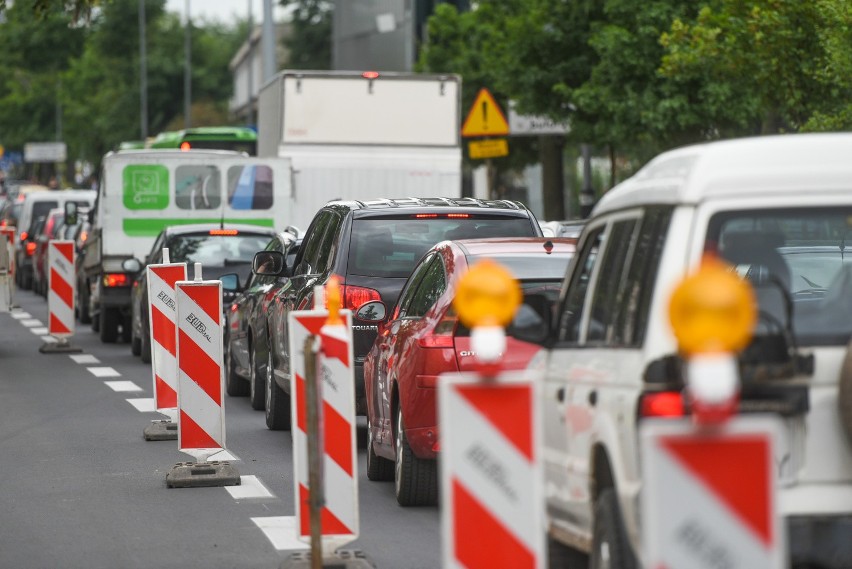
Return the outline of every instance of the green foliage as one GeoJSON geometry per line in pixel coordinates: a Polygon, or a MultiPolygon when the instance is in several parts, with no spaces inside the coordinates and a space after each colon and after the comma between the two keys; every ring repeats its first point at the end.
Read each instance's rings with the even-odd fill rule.
{"type": "Polygon", "coordinates": [[[310,70],[325,70],[331,68],[331,60],[332,18],[331,5],[328,1],[320,0],[279,0],[280,5],[293,8],[292,19],[292,32],[283,41],[289,53],[288,68],[310,70]]]}

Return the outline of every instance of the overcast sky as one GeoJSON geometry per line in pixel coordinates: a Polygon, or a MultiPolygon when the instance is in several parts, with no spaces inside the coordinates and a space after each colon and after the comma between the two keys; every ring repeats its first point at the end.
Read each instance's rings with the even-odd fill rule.
{"type": "MultiPolygon", "coordinates": [[[[235,17],[239,19],[247,18],[249,0],[190,0],[190,13],[193,18],[201,17],[226,23],[232,23],[235,17]]],[[[166,10],[178,13],[183,17],[186,7],[187,0],[167,0],[166,10]]],[[[254,21],[259,24],[262,20],[263,8],[263,0],[250,0],[252,5],[252,13],[254,21]]],[[[284,9],[278,6],[277,0],[273,0],[276,20],[280,20],[284,14],[284,9]]]]}

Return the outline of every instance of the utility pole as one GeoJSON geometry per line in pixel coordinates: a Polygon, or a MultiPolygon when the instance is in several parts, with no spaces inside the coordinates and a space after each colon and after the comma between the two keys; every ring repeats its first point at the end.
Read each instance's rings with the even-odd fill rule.
{"type": "Polygon", "coordinates": [[[252,0],[248,0],[248,34],[247,43],[248,49],[246,53],[247,77],[247,118],[246,125],[253,125],[253,90],[254,80],[253,76],[254,66],[254,58],[252,45],[253,29],[254,25],[253,21],[252,0]]]}
{"type": "Polygon", "coordinates": [[[186,0],[185,45],[185,59],[184,82],[184,113],[185,117],[184,124],[185,129],[191,128],[191,87],[192,79],[191,40],[191,27],[190,0],[186,0]]]}
{"type": "Polygon", "coordinates": [[[145,0],[139,0],[139,22],[140,44],[140,127],[141,140],[145,141],[148,136],[148,120],[147,87],[147,62],[145,9],[145,0]]]}
{"type": "Polygon", "coordinates": [[[272,0],[264,0],[263,8],[264,16],[262,31],[262,47],[263,69],[263,83],[266,83],[275,73],[277,69],[275,43],[275,30],[272,0]]]}

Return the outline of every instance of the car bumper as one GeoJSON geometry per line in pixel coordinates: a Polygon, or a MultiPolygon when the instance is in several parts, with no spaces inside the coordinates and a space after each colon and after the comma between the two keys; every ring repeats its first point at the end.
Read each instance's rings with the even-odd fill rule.
{"type": "Polygon", "coordinates": [[[405,430],[408,443],[417,458],[422,459],[429,459],[433,460],[437,459],[439,450],[439,438],[437,425],[428,427],[414,428],[405,430]]]}
{"type": "Polygon", "coordinates": [[[847,568],[852,558],[852,542],[849,538],[852,533],[852,516],[821,516],[791,517],[787,519],[788,538],[790,557],[790,566],[806,566],[833,569],[847,568]]]}

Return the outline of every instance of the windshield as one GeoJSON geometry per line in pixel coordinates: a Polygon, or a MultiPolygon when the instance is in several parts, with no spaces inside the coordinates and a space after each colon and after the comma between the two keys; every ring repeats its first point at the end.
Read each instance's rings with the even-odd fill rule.
{"type": "Polygon", "coordinates": [[[737,272],[754,286],[760,312],[757,334],[768,333],[788,323],[788,312],[792,312],[792,328],[799,345],[845,345],[852,331],[852,264],[852,208],[811,208],[795,210],[765,210],[757,212],[728,212],[716,214],[711,220],[706,249],[717,251],[723,259],[735,266],[737,272]]]}
{"type": "Polygon", "coordinates": [[[406,278],[426,251],[439,242],[447,240],[500,237],[536,237],[530,219],[522,217],[494,216],[471,216],[463,218],[437,217],[437,214],[416,214],[395,219],[381,219],[371,218],[354,220],[353,224],[348,273],[359,275],[396,278],[406,278]]]}
{"type": "Polygon", "coordinates": [[[171,262],[183,262],[192,263],[199,262],[208,267],[220,267],[237,264],[251,263],[256,253],[264,249],[270,239],[269,235],[242,233],[235,235],[211,235],[207,233],[199,233],[173,236],[169,240],[167,246],[170,252],[171,262]]]}

